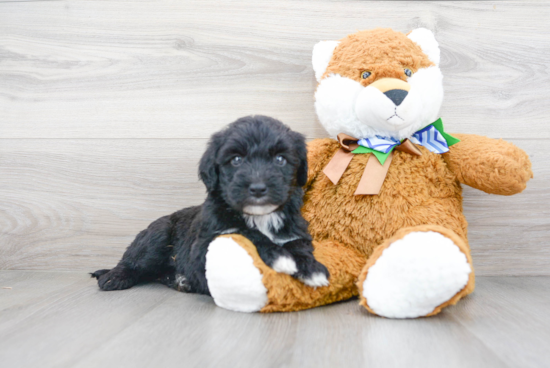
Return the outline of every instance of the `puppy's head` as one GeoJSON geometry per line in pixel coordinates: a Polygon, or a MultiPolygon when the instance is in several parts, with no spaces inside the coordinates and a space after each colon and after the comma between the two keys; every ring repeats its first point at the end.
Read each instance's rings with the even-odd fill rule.
{"type": "Polygon", "coordinates": [[[200,162],[199,175],[211,195],[219,195],[230,206],[237,211],[252,215],[264,215],[274,211],[286,203],[293,191],[297,188],[305,185],[307,178],[307,153],[304,136],[291,130],[279,121],[265,116],[252,116],[239,119],[211,137],[207,149],[200,162]]]}

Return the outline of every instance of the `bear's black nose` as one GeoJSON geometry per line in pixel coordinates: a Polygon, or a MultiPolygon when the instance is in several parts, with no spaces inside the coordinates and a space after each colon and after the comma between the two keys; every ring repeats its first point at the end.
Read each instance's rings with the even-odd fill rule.
{"type": "Polygon", "coordinates": [[[249,186],[248,190],[250,194],[256,197],[260,197],[264,196],[267,192],[267,186],[263,183],[254,183],[249,186]]]}
{"type": "Polygon", "coordinates": [[[384,93],[397,107],[401,104],[408,94],[408,91],[407,91],[400,89],[394,89],[384,92],[384,93]]]}

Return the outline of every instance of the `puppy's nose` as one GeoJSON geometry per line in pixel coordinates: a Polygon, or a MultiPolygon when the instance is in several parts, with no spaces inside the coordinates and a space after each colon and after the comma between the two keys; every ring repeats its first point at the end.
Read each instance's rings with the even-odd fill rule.
{"type": "Polygon", "coordinates": [[[267,186],[263,183],[254,183],[250,185],[248,189],[250,194],[256,197],[260,197],[264,196],[267,192],[267,186]]]}
{"type": "Polygon", "coordinates": [[[408,94],[408,91],[400,89],[394,89],[384,92],[384,93],[397,107],[401,104],[408,94]]]}

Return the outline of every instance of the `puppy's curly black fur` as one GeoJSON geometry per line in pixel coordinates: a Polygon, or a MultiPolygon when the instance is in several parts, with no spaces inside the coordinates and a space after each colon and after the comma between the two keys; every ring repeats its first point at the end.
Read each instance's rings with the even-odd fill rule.
{"type": "Polygon", "coordinates": [[[206,254],[210,243],[220,234],[237,233],[246,237],[254,243],[262,260],[276,271],[287,273],[311,286],[327,286],[329,274],[325,266],[315,260],[307,223],[300,211],[303,201],[303,190],[307,177],[307,153],[304,136],[293,131],[277,120],[263,116],[252,116],[239,119],[223,130],[213,135],[199,165],[199,174],[207,189],[207,198],[202,206],[189,207],[154,221],[149,227],[138,234],[115,268],[95,271],[91,276],[98,279],[99,287],[103,290],[117,290],[129,288],[140,282],[158,280],[180,291],[210,294],[205,276],[206,254]]]}

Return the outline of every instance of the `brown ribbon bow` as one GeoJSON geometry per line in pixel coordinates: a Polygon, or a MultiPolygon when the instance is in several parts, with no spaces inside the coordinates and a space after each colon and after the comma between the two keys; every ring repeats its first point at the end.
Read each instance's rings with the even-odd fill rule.
{"type": "MultiPolygon", "coordinates": [[[[368,161],[354,195],[377,195],[380,191],[390,166],[393,156],[393,152],[391,152],[382,166],[374,154],[370,154],[368,161]]],[[[337,184],[351,161],[354,155],[351,151],[359,147],[357,139],[348,135],[341,133],[337,137],[341,147],[332,158],[323,171],[333,184],[337,184]]],[[[422,153],[410,140],[406,139],[394,149],[414,155],[421,156],[422,153]]]]}

